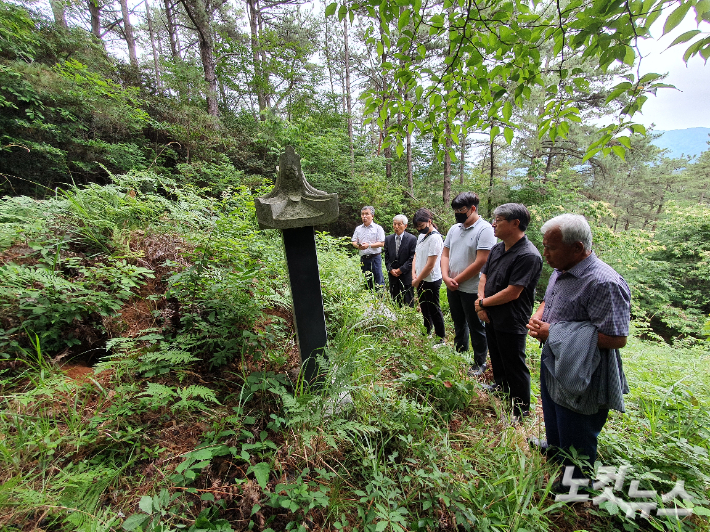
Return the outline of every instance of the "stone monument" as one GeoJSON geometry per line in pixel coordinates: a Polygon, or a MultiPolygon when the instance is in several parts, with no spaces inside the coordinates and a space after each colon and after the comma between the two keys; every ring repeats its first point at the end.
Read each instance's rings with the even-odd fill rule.
{"type": "Polygon", "coordinates": [[[279,159],[276,184],[270,194],[257,199],[255,205],[260,229],[280,229],[282,233],[293,301],[296,335],[305,379],[312,384],[316,384],[318,380],[317,354],[326,346],[327,337],[318,266],[314,225],[324,224],[337,218],[339,211],[337,194],[330,194],[316,189],[308,183],[301,169],[300,157],[291,146],[287,146],[279,159]]]}

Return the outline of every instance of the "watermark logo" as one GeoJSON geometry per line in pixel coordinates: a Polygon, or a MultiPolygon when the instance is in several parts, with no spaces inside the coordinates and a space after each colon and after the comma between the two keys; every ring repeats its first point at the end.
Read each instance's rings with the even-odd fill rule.
{"type": "MultiPolygon", "coordinates": [[[[597,506],[606,502],[616,505],[629,518],[633,518],[638,511],[642,517],[648,518],[654,510],[656,516],[668,516],[683,517],[693,514],[693,508],[658,508],[657,498],[658,494],[656,490],[639,490],[639,480],[631,481],[628,491],[628,498],[637,500],[630,502],[616,496],[615,492],[622,491],[628,467],[624,465],[617,468],[613,466],[603,466],[599,468],[596,481],[592,483],[591,488],[596,491],[602,491],[599,495],[592,497],[587,493],[580,493],[579,488],[589,488],[590,479],[576,479],[572,477],[574,466],[567,466],[562,480],[562,486],[569,487],[569,493],[557,495],[554,502],[581,502],[590,500],[597,506]]],[[[686,506],[693,498],[684,490],[684,480],[677,480],[673,489],[669,492],[661,495],[661,500],[664,504],[680,498],[686,506]]]]}

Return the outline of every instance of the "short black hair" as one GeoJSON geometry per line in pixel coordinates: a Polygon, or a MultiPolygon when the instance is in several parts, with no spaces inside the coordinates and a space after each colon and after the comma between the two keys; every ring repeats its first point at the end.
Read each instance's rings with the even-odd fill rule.
{"type": "Polygon", "coordinates": [[[477,194],[469,191],[460,193],[453,199],[451,203],[451,207],[455,210],[459,209],[463,207],[469,207],[473,206],[478,207],[480,200],[477,194]]]}
{"type": "Polygon", "coordinates": [[[527,208],[523,204],[517,203],[507,203],[497,207],[493,212],[493,216],[500,216],[509,221],[515,219],[519,220],[519,228],[522,232],[526,230],[530,221],[530,214],[527,208]]]}

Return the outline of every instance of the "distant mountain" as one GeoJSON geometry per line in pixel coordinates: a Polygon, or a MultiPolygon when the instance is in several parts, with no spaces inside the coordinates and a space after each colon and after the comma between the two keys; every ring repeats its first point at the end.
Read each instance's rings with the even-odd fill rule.
{"type": "Polygon", "coordinates": [[[668,157],[673,158],[679,157],[683,154],[687,156],[698,155],[710,148],[707,143],[710,139],[710,128],[699,127],[678,130],[662,131],[658,130],[654,133],[662,133],[662,136],[654,140],[652,144],[669,150],[668,157]]]}

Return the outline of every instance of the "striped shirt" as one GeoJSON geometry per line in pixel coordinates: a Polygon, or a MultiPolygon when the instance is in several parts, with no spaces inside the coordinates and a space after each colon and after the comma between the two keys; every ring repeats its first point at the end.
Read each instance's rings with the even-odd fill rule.
{"type": "Polygon", "coordinates": [[[552,324],[562,322],[589,321],[596,326],[599,332],[609,336],[628,336],[630,321],[630,290],[623,277],[601,260],[592,251],[591,255],[565,272],[555,269],[550,278],[545,295],[545,304],[542,321],[552,324]]]}
{"type": "Polygon", "coordinates": [[[555,269],[550,278],[546,292],[542,321],[550,323],[550,335],[543,349],[541,371],[545,373],[545,383],[553,401],[581,414],[594,414],[601,408],[608,408],[624,411],[623,395],[629,391],[618,349],[597,349],[597,332],[610,336],[628,336],[630,321],[630,290],[623,277],[592,253],[588,257],[565,272],[555,269]]]}

